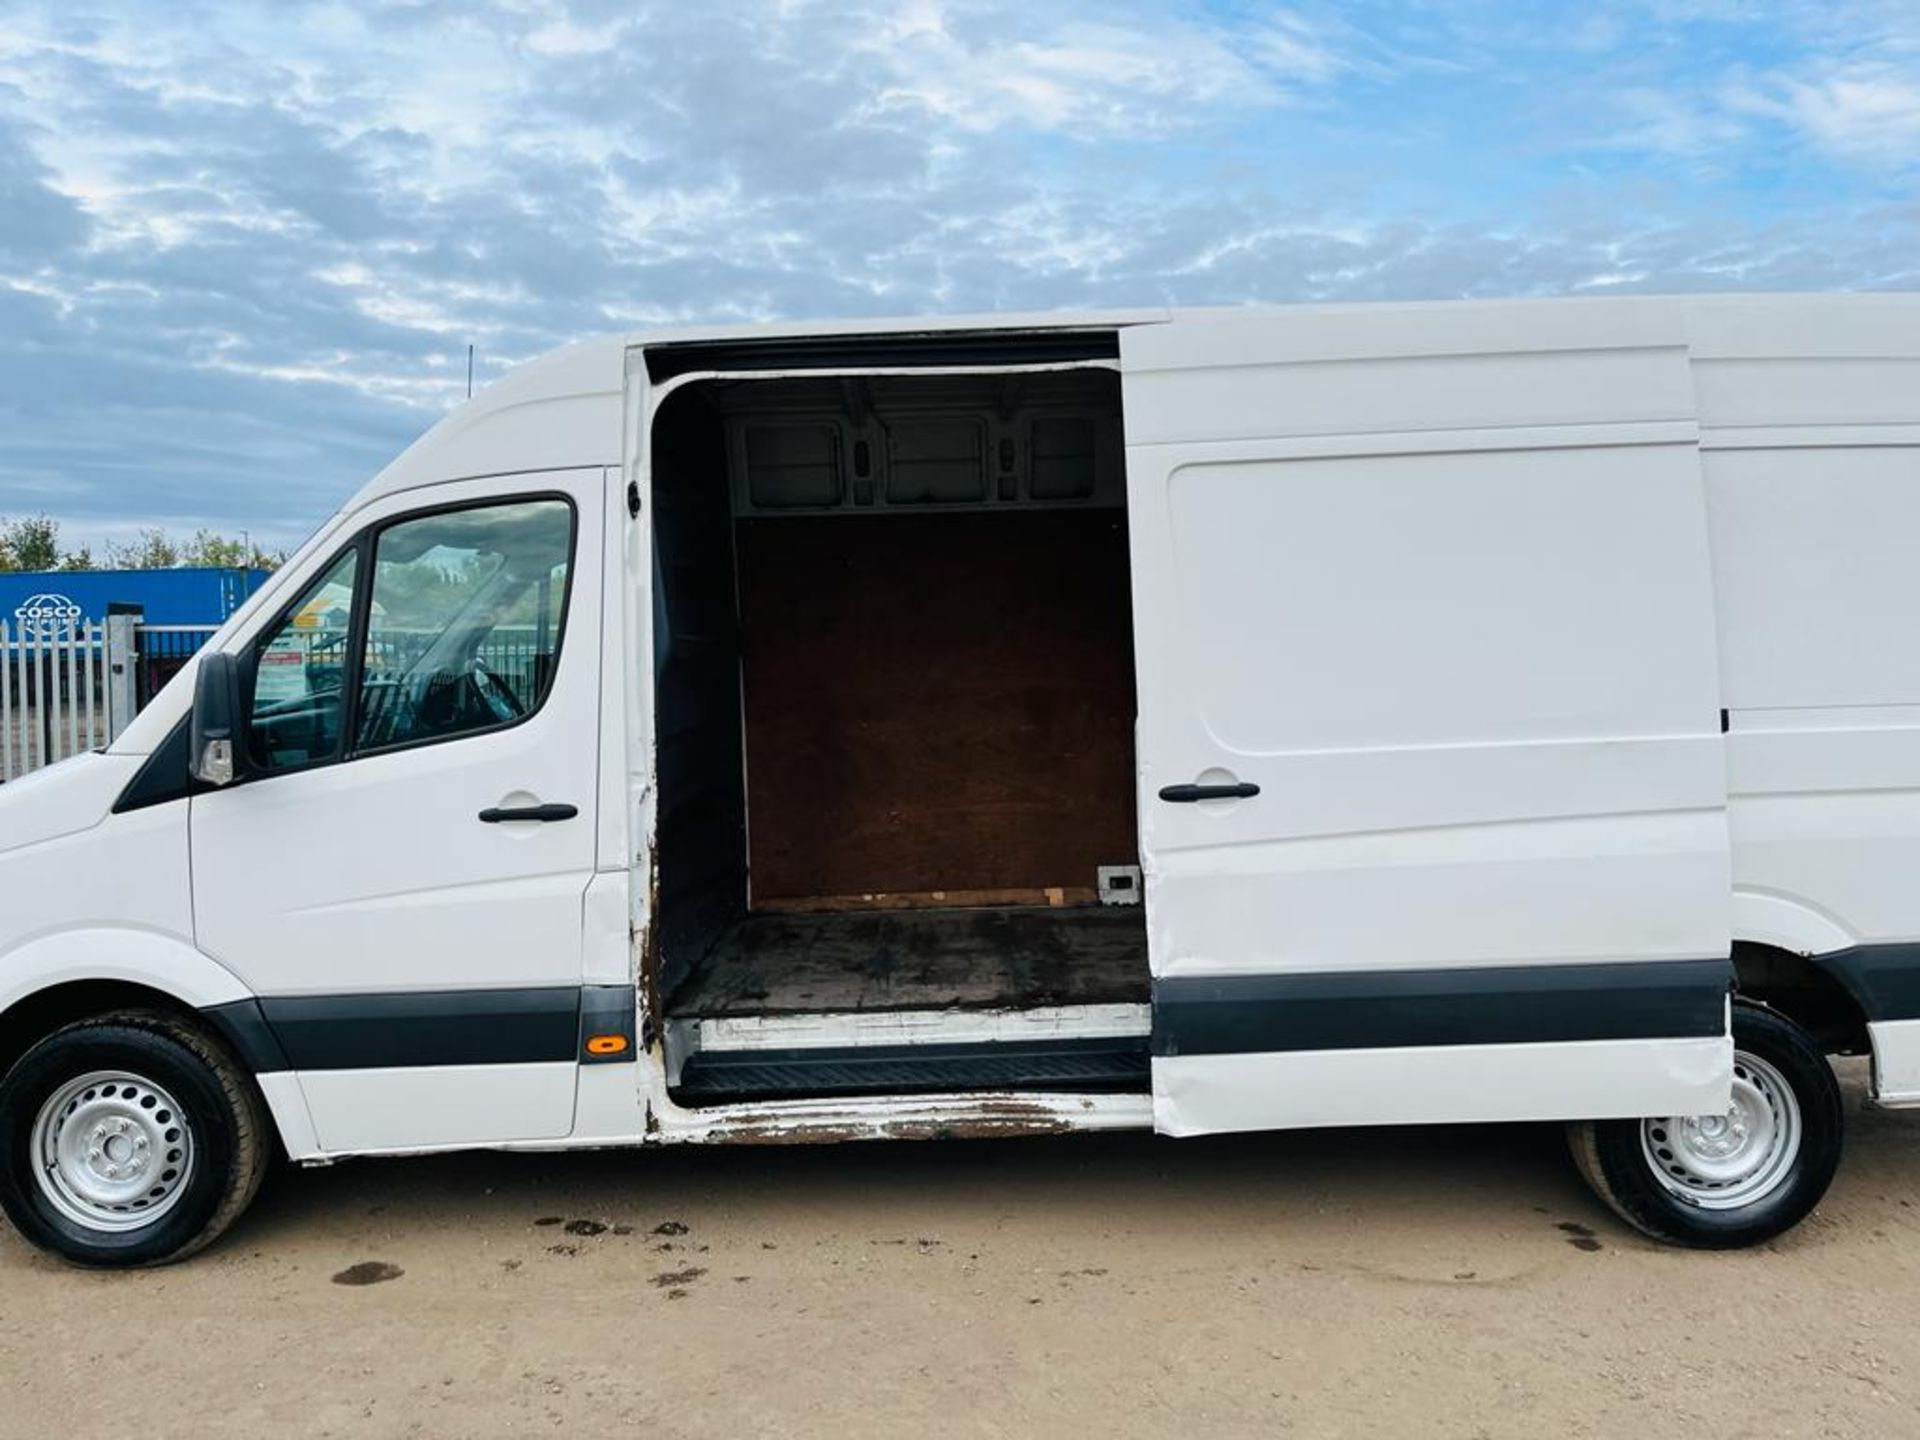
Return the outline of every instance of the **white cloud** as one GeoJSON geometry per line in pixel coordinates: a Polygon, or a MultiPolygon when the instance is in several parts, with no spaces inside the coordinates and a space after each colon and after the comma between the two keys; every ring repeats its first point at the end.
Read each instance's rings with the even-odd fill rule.
{"type": "Polygon", "coordinates": [[[466,343],[479,344],[479,377],[574,335],[628,325],[836,314],[1704,288],[1920,284],[1920,211],[1899,208],[1915,147],[1913,0],[1629,0],[1617,23],[1545,24],[1533,7],[1436,6],[1421,0],[1295,0],[1291,9],[1230,0],[467,0],[298,7],[215,0],[14,0],[0,46],[0,514],[66,492],[70,538],[92,539],[135,507],[287,540],[463,393],[466,343]],[[1819,207],[1784,222],[1747,203],[1789,153],[1822,182],[1819,207]],[[1732,39],[1771,26],[1765,63],[1732,39]]]}
{"type": "Polygon", "coordinates": [[[1811,76],[1782,75],[1728,91],[1727,104],[1735,111],[1772,118],[1790,126],[1814,144],[1842,157],[1899,166],[1920,164],[1920,62],[1907,71],[1888,64],[1857,64],[1811,76]]]}
{"type": "Polygon", "coordinates": [[[528,35],[525,42],[528,49],[536,54],[549,57],[574,57],[601,54],[614,49],[631,28],[629,21],[617,20],[596,26],[579,24],[563,16],[549,22],[528,35]]]}
{"type": "Polygon", "coordinates": [[[1697,103],[1685,96],[1648,88],[1633,88],[1621,91],[1614,100],[1621,124],[1607,139],[1608,148],[1651,151],[1676,156],[1701,156],[1739,144],[1745,137],[1745,126],[1725,109],[1710,103],[1697,103]]]}
{"type": "Polygon", "coordinates": [[[1229,26],[1179,19],[1132,23],[1068,17],[1048,26],[1019,22],[960,28],[953,15],[966,8],[949,0],[906,0],[878,23],[859,51],[886,77],[876,98],[880,105],[914,105],[965,131],[1017,129],[1135,133],[1172,130],[1219,118],[1219,108],[1257,108],[1287,104],[1308,87],[1329,81],[1345,64],[1303,19],[1283,14],[1258,23],[1229,26]]]}

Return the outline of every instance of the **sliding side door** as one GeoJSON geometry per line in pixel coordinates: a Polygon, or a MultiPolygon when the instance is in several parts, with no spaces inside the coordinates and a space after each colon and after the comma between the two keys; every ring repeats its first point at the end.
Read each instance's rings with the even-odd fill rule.
{"type": "Polygon", "coordinates": [[[1154,1094],[1158,1129],[1177,1134],[1290,1126],[1692,1114],[1724,1108],[1728,1093],[1729,864],[1707,537],[1684,338],[1656,307],[1432,307],[1198,319],[1122,332],[1140,701],[1140,809],[1154,1003],[1154,1094]]]}

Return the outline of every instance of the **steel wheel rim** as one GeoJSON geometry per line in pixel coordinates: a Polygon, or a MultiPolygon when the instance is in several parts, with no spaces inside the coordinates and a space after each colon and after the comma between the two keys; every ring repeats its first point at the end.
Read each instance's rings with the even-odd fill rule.
{"type": "Polygon", "coordinates": [[[1774,1065],[1751,1052],[1735,1052],[1731,1106],[1724,1115],[1648,1119],[1642,1122],[1642,1148],[1648,1164],[1663,1188],[1684,1202],[1706,1210],[1731,1210],[1754,1204],[1784,1185],[1798,1155],[1804,1131],[1800,1108],[1791,1085],[1774,1065]]]}
{"type": "Polygon", "coordinates": [[[92,1071],[58,1088],[39,1109],[31,1135],[35,1179],[43,1196],[67,1219],[91,1230],[122,1233],[152,1225],[178,1203],[192,1178],[195,1160],[192,1132],[179,1105],[167,1090],[144,1077],[121,1071],[92,1071]]]}

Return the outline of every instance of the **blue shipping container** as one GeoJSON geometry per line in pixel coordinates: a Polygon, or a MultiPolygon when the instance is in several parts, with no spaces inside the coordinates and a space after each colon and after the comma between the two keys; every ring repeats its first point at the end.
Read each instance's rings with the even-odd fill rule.
{"type": "Polygon", "coordinates": [[[23,620],[37,621],[41,627],[105,621],[110,605],[139,607],[147,625],[215,625],[226,619],[271,573],[263,569],[177,568],[173,569],[33,572],[0,572],[0,620],[16,631],[23,620]]]}

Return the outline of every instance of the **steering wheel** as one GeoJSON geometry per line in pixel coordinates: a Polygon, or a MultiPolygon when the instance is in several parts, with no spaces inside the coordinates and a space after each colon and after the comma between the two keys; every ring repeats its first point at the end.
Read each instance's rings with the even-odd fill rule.
{"type": "Polygon", "coordinates": [[[469,675],[475,692],[496,720],[506,724],[527,714],[527,708],[502,678],[495,672],[476,654],[469,663],[469,675]]]}

